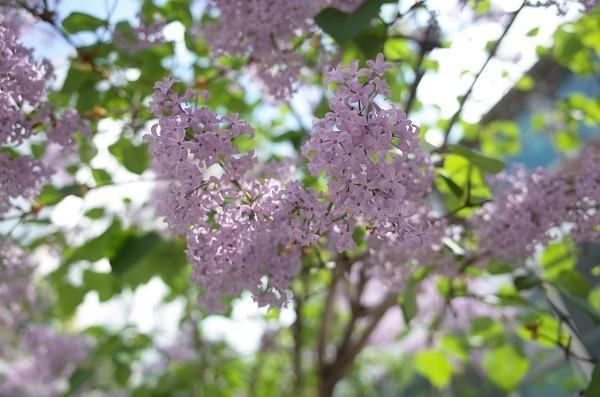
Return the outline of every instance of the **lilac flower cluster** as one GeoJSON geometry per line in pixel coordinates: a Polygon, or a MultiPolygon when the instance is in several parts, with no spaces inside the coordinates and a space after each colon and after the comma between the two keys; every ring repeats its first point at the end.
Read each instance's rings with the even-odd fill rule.
{"type": "Polygon", "coordinates": [[[473,221],[475,229],[480,239],[480,250],[491,255],[507,259],[515,259],[530,254],[537,244],[545,244],[555,236],[552,231],[562,226],[569,226],[573,228],[571,234],[578,241],[598,241],[600,237],[600,172],[597,152],[587,151],[583,157],[583,166],[577,168],[576,172],[567,168],[554,173],[541,169],[528,173],[522,170],[510,175],[503,175],[497,183],[497,191],[492,202],[485,204],[473,221]]]}
{"type": "Polygon", "coordinates": [[[141,13],[136,16],[138,20],[138,25],[130,30],[125,31],[121,30],[116,30],[113,34],[113,42],[116,47],[122,50],[135,54],[143,50],[165,42],[165,38],[163,34],[163,30],[166,25],[165,21],[160,18],[158,18],[151,22],[149,22],[145,16],[141,13]]]}
{"type": "Polygon", "coordinates": [[[34,302],[35,296],[35,291],[31,282],[33,267],[31,263],[20,248],[6,240],[0,238],[0,325],[9,328],[15,328],[27,318],[24,308],[34,302]]]}
{"type": "Polygon", "coordinates": [[[535,7],[543,7],[548,8],[552,7],[556,8],[557,14],[560,15],[566,15],[569,10],[569,6],[573,5],[574,3],[578,3],[579,8],[583,11],[588,12],[598,5],[599,0],[576,0],[572,1],[560,0],[536,0],[529,2],[529,5],[535,7]]]}
{"type": "Polygon", "coordinates": [[[198,107],[198,94],[190,90],[181,95],[173,89],[173,80],[158,82],[150,107],[159,119],[146,138],[149,142],[155,168],[160,177],[170,181],[162,188],[157,209],[173,230],[186,235],[188,248],[187,254],[194,267],[192,280],[204,288],[206,304],[217,305],[219,298],[225,295],[238,294],[245,289],[252,291],[259,304],[276,304],[285,300],[285,290],[289,285],[289,279],[299,271],[301,249],[317,240],[327,227],[324,206],[312,193],[306,191],[297,183],[291,182],[286,185],[272,179],[258,179],[245,177],[257,163],[252,153],[240,154],[234,140],[242,135],[253,136],[253,130],[244,122],[234,117],[221,117],[205,108],[198,107]]]}
{"type": "Polygon", "coordinates": [[[42,326],[37,326],[26,331],[21,341],[20,354],[26,353],[24,357],[14,357],[6,373],[0,375],[0,396],[47,397],[57,397],[63,395],[65,387],[65,380],[69,378],[79,364],[88,358],[90,345],[85,337],[77,335],[63,335],[55,333],[52,329],[42,326]]]}
{"type": "MultiPolygon", "coordinates": [[[[45,129],[47,139],[64,147],[73,145],[73,133],[80,131],[86,133],[89,128],[72,108],[58,115],[45,98],[47,83],[52,75],[52,69],[48,61],[36,62],[33,58],[31,51],[19,43],[18,30],[19,30],[17,14],[11,14],[11,18],[0,20],[0,148],[4,145],[18,146],[31,137],[41,128],[45,129]]],[[[0,214],[9,209],[10,199],[18,197],[32,198],[36,196],[45,181],[51,173],[51,169],[39,161],[28,155],[17,157],[13,149],[10,156],[7,152],[0,152],[0,214]]]]}
{"type": "Polygon", "coordinates": [[[353,11],[364,0],[300,0],[296,1],[280,0],[211,0],[209,8],[218,10],[221,22],[209,25],[205,31],[206,39],[217,55],[222,54],[245,55],[250,56],[253,72],[269,94],[276,99],[288,98],[293,90],[303,64],[302,56],[294,51],[293,40],[311,29],[311,19],[324,7],[335,7],[347,12],[353,11]]]}
{"type": "Polygon", "coordinates": [[[28,198],[35,197],[39,192],[44,182],[49,175],[48,171],[41,162],[27,155],[16,158],[11,158],[10,154],[0,152],[0,214],[5,213],[10,207],[10,199],[15,198],[20,196],[28,198]]]}
{"type": "Polygon", "coordinates": [[[179,94],[170,79],[157,83],[150,108],[159,119],[147,136],[156,172],[166,181],[157,194],[157,212],[164,217],[171,229],[187,237],[187,254],[194,267],[192,281],[205,288],[206,303],[216,304],[222,296],[239,294],[243,290],[251,291],[260,304],[279,304],[285,300],[290,279],[300,270],[303,249],[317,242],[327,243],[339,252],[355,248],[353,233],[357,226],[365,226],[373,246],[392,247],[397,249],[377,251],[372,262],[390,264],[390,258],[400,252],[404,262],[424,263],[432,258],[416,252],[438,253],[446,228],[445,223],[431,216],[422,202],[432,183],[432,172],[427,153],[419,146],[416,128],[397,107],[384,108],[383,99],[388,90],[382,75],[388,67],[381,54],[364,69],[358,69],[357,64],[338,68],[329,73],[328,80],[339,85],[330,102],[331,111],[324,119],[315,121],[313,135],[301,151],[308,158],[308,168],[315,176],[324,171],[328,179],[328,193],[320,196],[293,180],[293,168],[287,163],[259,170],[252,153],[240,153],[234,142],[242,135],[253,136],[253,129],[234,116],[222,117],[198,105],[203,94],[188,90],[179,94]]]}
{"type": "Polygon", "coordinates": [[[387,285],[400,289],[404,287],[407,279],[420,267],[431,264],[435,266],[437,273],[442,274],[450,272],[455,266],[453,255],[447,250],[443,249],[442,241],[447,232],[447,225],[444,220],[431,214],[420,214],[409,218],[408,223],[412,228],[409,234],[405,231],[397,233],[389,232],[382,236],[374,236],[369,240],[368,255],[362,262],[366,267],[367,273],[372,277],[380,280],[387,285]]]}
{"type": "Polygon", "coordinates": [[[0,396],[58,396],[62,394],[65,381],[72,373],[77,365],[87,358],[90,346],[84,336],[72,335],[61,335],[44,326],[25,327],[38,314],[43,305],[40,295],[36,291],[33,277],[34,264],[24,251],[8,240],[0,239],[0,328],[4,331],[0,332],[0,364],[10,363],[8,366],[0,365],[0,396]]]}
{"type": "Polygon", "coordinates": [[[338,85],[330,102],[330,112],[321,120],[314,121],[312,137],[302,149],[303,155],[308,158],[308,169],[314,176],[324,171],[328,181],[328,194],[333,206],[334,218],[347,217],[367,226],[376,234],[381,235],[391,231],[407,238],[418,238],[420,231],[409,219],[422,211],[420,202],[432,184],[432,170],[427,153],[420,147],[417,128],[400,109],[392,105],[384,109],[384,98],[389,90],[382,74],[391,66],[384,63],[381,53],[375,61],[368,61],[368,68],[358,69],[358,63],[354,62],[349,67],[341,66],[327,73],[327,81],[338,85]]]}
{"type": "Polygon", "coordinates": [[[13,21],[5,20],[0,22],[0,84],[1,88],[0,93],[0,144],[18,144],[33,134],[35,125],[39,120],[32,119],[24,112],[24,108],[36,109],[43,104],[46,81],[52,76],[52,68],[48,62],[37,62],[33,59],[31,51],[23,46],[18,41],[18,25],[13,21]]]}

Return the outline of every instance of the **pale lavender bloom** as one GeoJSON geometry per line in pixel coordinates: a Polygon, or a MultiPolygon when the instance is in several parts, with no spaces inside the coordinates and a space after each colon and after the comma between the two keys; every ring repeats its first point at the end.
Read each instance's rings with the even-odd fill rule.
{"type": "Polygon", "coordinates": [[[245,55],[251,59],[251,71],[264,86],[268,94],[275,99],[283,99],[289,97],[294,90],[303,65],[302,56],[294,51],[293,40],[315,27],[311,20],[322,8],[334,7],[347,12],[354,11],[364,0],[299,0],[295,1],[281,0],[210,0],[210,9],[218,10],[220,21],[209,25],[204,32],[206,39],[216,54],[245,55]]]}
{"type": "Polygon", "coordinates": [[[379,106],[390,90],[382,76],[388,67],[380,54],[376,61],[369,61],[370,68],[359,69],[358,63],[354,62],[348,66],[340,66],[327,73],[326,81],[338,84],[330,103],[331,112],[313,123],[313,133],[310,139],[302,148],[302,153],[308,160],[308,169],[315,176],[324,170],[328,180],[328,195],[333,205],[332,212],[336,218],[347,216],[351,224],[347,226],[338,226],[334,232],[341,237],[337,249],[347,249],[348,235],[353,231],[353,222],[357,221],[369,227],[373,234],[380,236],[392,231],[403,240],[409,239],[422,240],[422,231],[427,225],[416,224],[410,220],[422,211],[422,200],[431,187],[433,175],[428,154],[420,147],[417,128],[400,109],[392,105],[387,110],[379,106]]]}
{"type": "Polygon", "coordinates": [[[27,319],[27,314],[24,308],[35,304],[35,289],[32,283],[33,265],[26,256],[23,250],[18,247],[8,240],[0,239],[0,327],[15,328],[20,324],[27,319]]]}
{"type": "Polygon", "coordinates": [[[562,0],[531,0],[529,3],[530,6],[537,7],[555,7],[558,15],[566,15],[569,10],[569,6],[576,4],[581,11],[587,12],[591,10],[598,5],[599,1],[597,0],[576,0],[572,1],[562,0]]]}
{"type": "MultiPolygon", "coordinates": [[[[0,146],[5,145],[18,146],[44,127],[49,141],[58,143],[65,147],[74,144],[73,136],[75,132],[89,133],[89,127],[72,108],[59,115],[55,115],[52,107],[46,100],[46,87],[52,75],[52,69],[47,61],[39,62],[34,60],[31,51],[20,44],[18,35],[20,18],[16,14],[8,12],[6,19],[0,19],[0,146]]],[[[8,210],[12,199],[19,197],[30,199],[35,198],[51,174],[51,170],[43,163],[27,155],[19,156],[14,152],[10,155],[6,153],[0,153],[0,214],[8,210]]]]}
{"type": "Polygon", "coordinates": [[[13,159],[6,153],[0,152],[0,214],[6,212],[10,207],[10,200],[19,197],[23,197],[29,199],[36,197],[49,176],[48,170],[44,167],[42,163],[30,156],[22,156],[13,159]]]}
{"type": "Polygon", "coordinates": [[[173,89],[173,81],[168,79],[157,84],[150,107],[159,119],[146,137],[149,143],[155,169],[167,186],[161,186],[157,203],[157,211],[175,232],[186,235],[188,248],[187,255],[193,266],[192,281],[203,287],[205,304],[217,307],[222,296],[239,294],[243,290],[250,290],[261,305],[282,303],[286,301],[290,278],[300,270],[302,247],[314,243],[328,227],[324,204],[311,192],[306,191],[296,182],[282,183],[273,179],[248,178],[247,174],[255,168],[256,160],[252,153],[240,153],[233,141],[242,135],[253,136],[254,132],[246,123],[234,116],[221,117],[207,109],[189,105],[197,102],[197,93],[188,90],[181,96],[173,89]]]}
{"type": "Polygon", "coordinates": [[[496,182],[494,201],[484,205],[472,222],[480,240],[480,251],[509,260],[529,256],[537,244],[545,244],[557,236],[551,233],[553,229],[570,222],[574,227],[572,235],[576,241],[600,241],[600,218],[598,214],[600,202],[600,176],[598,154],[589,150],[584,153],[582,166],[574,172],[564,169],[554,172],[538,169],[531,173],[521,170],[509,175],[501,175],[496,182]]]}
{"type": "Polygon", "coordinates": [[[0,20],[0,88],[0,138],[0,145],[8,143],[19,144],[25,139],[34,134],[35,118],[27,117],[27,112],[43,106],[46,85],[52,73],[52,68],[48,62],[38,62],[33,59],[31,50],[21,45],[18,40],[18,23],[11,18],[19,19],[16,15],[11,15],[10,19],[0,20]]]}
{"type": "Polygon", "coordinates": [[[77,335],[61,335],[44,326],[36,326],[26,332],[21,341],[21,346],[23,357],[15,357],[10,366],[0,382],[0,395],[5,396],[40,397],[58,397],[64,393],[64,383],[80,363],[88,358],[90,345],[85,337],[77,335]]]}

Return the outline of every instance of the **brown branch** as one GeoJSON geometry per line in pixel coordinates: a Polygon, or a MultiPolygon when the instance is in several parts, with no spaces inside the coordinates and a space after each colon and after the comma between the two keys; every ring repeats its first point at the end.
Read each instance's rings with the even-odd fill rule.
{"type": "Polygon", "coordinates": [[[343,267],[338,264],[333,272],[333,277],[328,289],[328,291],[324,306],[318,335],[317,346],[317,365],[319,369],[325,366],[325,354],[326,340],[329,326],[333,316],[333,307],[338,283],[343,273],[343,267]]]}
{"type": "Polygon", "coordinates": [[[303,339],[302,335],[304,327],[303,314],[304,303],[306,298],[306,293],[307,289],[306,284],[306,273],[304,270],[300,276],[301,286],[302,284],[302,290],[294,294],[296,318],[292,328],[293,337],[294,343],[293,352],[294,384],[294,395],[298,396],[302,395],[303,379],[302,363],[303,339]]]}
{"type": "Polygon", "coordinates": [[[425,74],[425,72],[422,68],[423,61],[427,51],[426,52],[422,46],[419,52],[414,70],[415,72],[415,77],[412,84],[411,84],[409,96],[405,105],[405,112],[408,114],[411,110],[413,105],[416,98],[417,91],[421,81],[425,74]]]}
{"type": "Polygon", "coordinates": [[[425,56],[436,48],[440,47],[439,38],[439,27],[436,20],[432,17],[422,40],[419,40],[400,35],[395,36],[415,40],[419,46],[419,51],[414,69],[415,77],[411,85],[408,99],[405,105],[405,111],[407,114],[411,111],[416,99],[418,88],[426,71],[422,69],[425,56]]]}
{"type": "Polygon", "coordinates": [[[393,292],[389,292],[382,302],[371,312],[370,317],[371,320],[355,343],[347,349],[347,352],[341,352],[340,356],[342,367],[345,367],[350,365],[365,346],[369,338],[389,308],[393,306],[397,301],[397,293],[393,292]]]}
{"type": "MultiPolygon", "coordinates": [[[[351,367],[359,353],[363,350],[370,336],[377,326],[389,308],[395,304],[397,300],[397,293],[388,293],[381,303],[369,312],[370,321],[363,330],[360,336],[352,343],[348,342],[345,346],[341,346],[338,350],[334,361],[322,367],[319,372],[320,381],[319,392],[319,397],[328,397],[332,396],[336,385],[341,378],[346,374],[351,367]]],[[[351,320],[352,327],[350,328],[353,330],[358,316],[354,316],[351,320]]]]}

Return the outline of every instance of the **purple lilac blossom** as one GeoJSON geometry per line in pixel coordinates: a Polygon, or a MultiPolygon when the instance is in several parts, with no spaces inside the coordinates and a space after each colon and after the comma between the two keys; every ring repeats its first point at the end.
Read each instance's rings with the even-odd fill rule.
{"type": "Polygon", "coordinates": [[[294,86],[303,65],[302,56],[295,51],[292,40],[308,32],[312,27],[311,19],[323,8],[334,7],[346,12],[351,12],[363,2],[363,0],[299,0],[295,1],[281,0],[211,0],[209,8],[218,10],[220,21],[209,25],[205,31],[206,40],[217,54],[246,55],[251,59],[252,71],[265,87],[270,96],[276,99],[288,98],[294,90],[294,86]]]}
{"type": "Polygon", "coordinates": [[[85,337],[78,335],[58,334],[48,327],[42,326],[37,326],[27,330],[21,340],[21,350],[19,356],[12,359],[6,373],[0,375],[0,396],[40,397],[57,397],[64,394],[66,382],[78,365],[89,356],[90,344],[85,337]]]}
{"type": "Polygon", "coordinates": [[[52,76],[52,68],[47,61],[38,62],[34,60],[31,50],[21,45],[19,41],[19,16],[13,13],[7,13],[8,17],[0,20],[0,151],[6,144],[11,150],[10,155],[6,152],[0,152],[0,214],[6,212],[10,207],[10,200],[19,197],[30,199],[34,198],[52,173],[52,167],[27,155],[18,155],[14,148],[20,146],[23,142],[37,133],[39,129],[44,128],[47,140],[68,147],[74,144],[73,134],[78,131],[89,135],[89,127],[73,109],[68,109],[61,114],[56,115],[53,108],[46,100],[46,90],[48,81],[52,76]]]}
{"type": "MultiPolygon", "coordinates": [[[[302,153],[308,160],[308,169],[315,176],[324,171],[328,181],[328,195],[333,205],[332,212],[335,218],[347,217],[350,221],[366,225],[375,236],[382,236],[391,231],[401,239],[427,240],[419,235],[424,233],[427,225],[415,225],[411,219],[422,212],[422,203],[431,186],[433,173],[428,154],[420,147],[417,128],[400,109],[392,105],[384,107],[381,102],[390,91],[382,75],[391,66],[383,62],[383,55],[379,54],[376,60],[367,62],[369,68],[359,69],[357,62],[330,70],[325,81],[338,84],[330,101],[330,111],[324,118],[313,122],[313,133],[309,141],[302,147],[302,153]]],[[[339,234],[346,236],[336,248],[345,249],[353,247],[350,238],[353,228],[353,224],[349,226],[339,226],[339,234]]]]}
{"type": "Polygon", "coordinates": [[[159,119],[145,139],[149,141],[155,169],[162,179],[168,180],[167,186],[161,186],[157,210],[175,232],[186,235],[187,241],[187,254],[193,266],[192,281],[203,287],[206,304],[216,306],[222,296],[237,294],[246,289],[251,291],[260,304],[276,304],[286,301],[285,289],[289,287],[289,279],[300,270],[300,258],[303,247],[315,242],[327,227],[324,204],[312,193],[304,189],[296,182],[284,184],[273,179],[249,179],[245,176],[256,166],[256,160],[251,153],[240,153],[233,141],[242,135],[253,136],[254,132],[246,123],[234,116],[222,117],[205,108],[197,107],[198,93],[188,90],[181,96],[173,89],[174,82],[168,79],[158,83],[150,107],[159,119]]]}
{"type": "Polygon", "coordinates": [[[521,258],[530,255],[537,245],[544,244],[557,237],[553,231],[563,226],[572,226],[572,237],[577,241],[600,241],[600,217],[599,213],[600,199],[600,172],[597,152],[588,149],[583,155],[582,166],[574,170],[564,168],[554,172],[542,169],[538,169],[530,173],[520,169],[512,174],[501,175],[495,182],[494,201],[485,204],[472,221],[480,241],[480,250],[490,255],[508,260],[521,258]]]}

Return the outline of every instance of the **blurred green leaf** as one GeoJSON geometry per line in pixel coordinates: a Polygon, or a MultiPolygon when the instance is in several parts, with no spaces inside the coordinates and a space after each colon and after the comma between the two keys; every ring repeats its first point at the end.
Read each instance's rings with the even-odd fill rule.
{"type": "Polygon", "coordinates": [[[515,84],[515,87],[519,90],[524,91],[528,91],[532,90],[535,86],[535,82],[533,78],[531,76],[525,75],[515,84]]]}
{"type": "Polygon", "coordinates": [[[482,362],[483,368],[490,380],[503,389],[507,391],[515,389],[519,384],[529,369],[529,361],[519,352],[512,346],[506,344],[485,353],[484,353],[482,362]]]}
{"type": "Polygon", "coordinates": [[[554,284],[562,291],[565,291],[573,295],[585,299],[589,295],[590,289],[588,282],[582,274],[573,269],[561,271],[557,278],[554,280],[554,284]]]}
{"type": "Polygon", "coordinates": [[[551,280],[556,279],[562,271],[574,269],[576,261],[576,250],[572,240],[566,239],[559,242],[553,242],[548,244],[543,253],[541,259],[541,264],[544,271],[545,278],[551,280]]]}
{"type": "Polygon", "coordinates": [[[45,185],[37,199],[40,203],[44,205],[49,206],[57,204],[67,197],[67,196],[72,195],[81,197],[85,193],[87,189],[83,186],[79,185],[71,185],[63,187],[59,189],[51,185],[45,185]]]}
{"type": "Polygon", "coordinates": [[[134,145],[130,140],[121,137],[117,142],[109,147],[109,152],[128,170],[137,174],[141,174],[148,168],[149,162],[149,153],[145,144],[138,146],[134,145]]]}
{"type": "Polygon", "coordinates": [[[583,397],[593,397],[600,396],[600,364],[596,364],[592,373],[591,380],[584,393],[583,397]]]}
{"type": "Polygon", "coordinates": [[[504,169],[504,163],[501,161],[493,158],[487,157],[463,146],[451,144],[447,146],[451,153],[452,152],[465,158],[471,162],[474,166],[479,168],[483,173],[489,173],[494,174],[500,172],[504,169]]]}
{"type": "Polygon", "coordinates": [[[108,184],[112,182],[112,178],[110,174],[106,171],[101,169],[92,169],[92,175],[95,181],[98,185],[104,185],[108,184]]]}
{"type": "Polygon", "coordinates": [[[425,377],[437,388],[442,388],[448,385],[451,379],[452,373],[452,365],[446,355],[439,351],[433,350],[425,350],[417,353],[415,356],[415,370],[425,377]]]}
{"type": "Polygon", "coordinates": [[[121,275],[134,266],[152,250],[160,240],[160,237],[155,233],[151,232],[138,236],[129,236],[120,246],[118,250],[110,259],[112,272],[117,275],[121,275]]]}
{"type": "Polygon", "coordinates": [[[105,216],[105,212],[104,208],[99,207],[97,208],[93,208],[87,211],[84,215],[89,218],[92,219],[99,219],[105,216]]]}
{"type": "Polygon", "coordinates": [[[412,284],[406,287],[404,292],[399,299],[399,301],[403,316],[404,320],[404,323],[408,325],[418,312],[418,307],[415,288],[412,284]]]}
{"type": "Polygon", "coordinates": [[[592,289],[588,296],[588,301],[591,306],[599,313],[600,313],[600,287],[594,287],[596,288],[592,289]]]}
{"type": "Polygon", "coordinates": [[[381,7],[384,3],[392,3],[396,0],[368,0],[356,9],[357,10],[350,14],[345,13],[334,8],[327,8],[320,12],[314,19],[318,26],[335,39],[338,44],[342,45],[350,41],[369,25],[370,21],[378,15],[381,7]]]}
{"type": "Polygon", "coordinates": [[[94,272],[90,270],[86,270],[83,274],[83,283],[86,289],[97,291],[100,301],[103,302],[107,301],[112,298],[112,296],[120,291],[119,283],[111,273],[104,273],[94,272]]]}
{"type": "Polygon", "coordinates": [[[70,254],[66,255],[66,263],[71,263],[82,260],[93,262],[97,261],[103,258],[110,258],[118,248],[127,234],[127,232],[122,229],[120,221],[116,220],[107,228],[107,230],[97,237],[87,241],[82,245],[74,249],[70,254]]]}
{"type": "Polygon", "coordinates": [[[64,29],[69,33],[75,33],[83,31],[92,31],[98,28],[106,25],[106,21],[103,20],[91,15],[79,12],[73,12],[66,17],[62,22],[64,29]]]}

